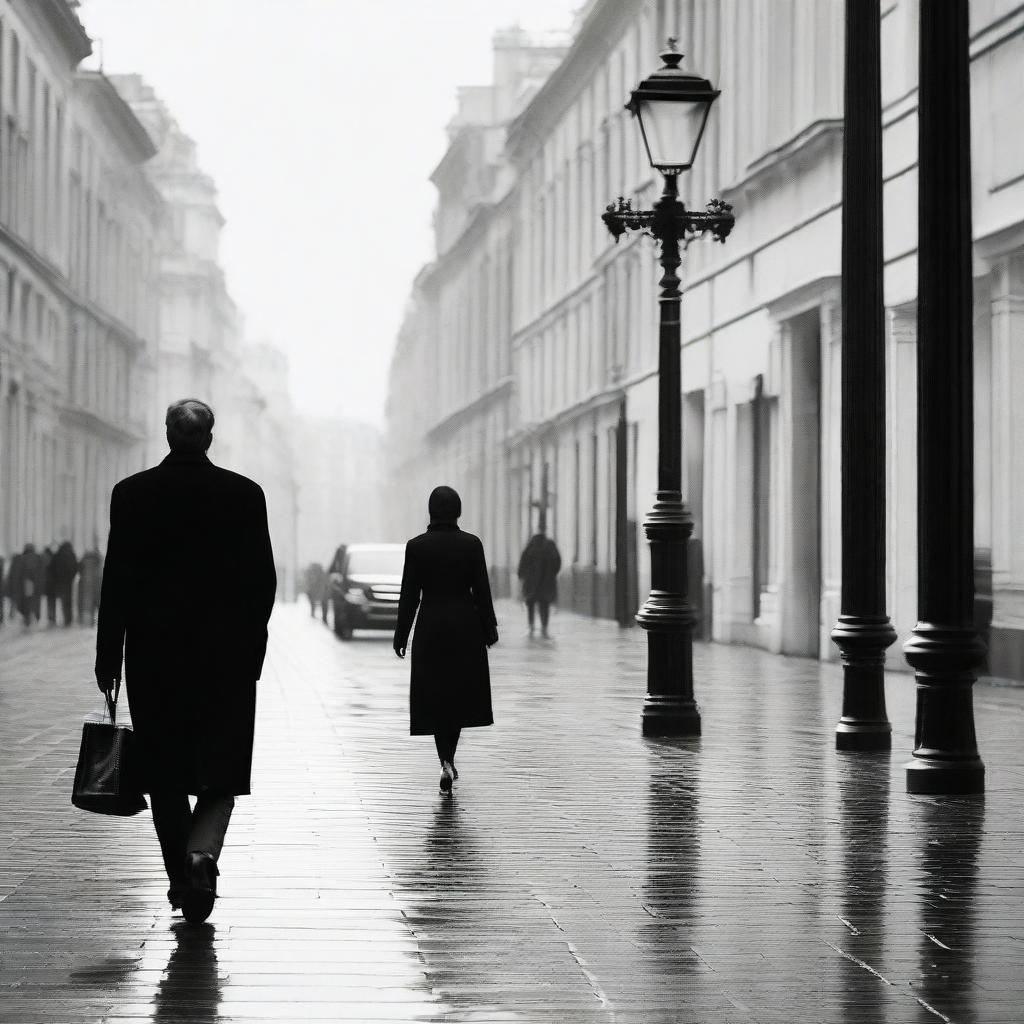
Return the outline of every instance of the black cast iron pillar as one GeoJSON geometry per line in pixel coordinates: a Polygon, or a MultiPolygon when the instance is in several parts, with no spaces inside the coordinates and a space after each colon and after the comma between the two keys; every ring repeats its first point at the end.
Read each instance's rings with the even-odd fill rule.
{"type": "Polygon", "coordinates": [[[844,676],[842,714],[836,730],[836,748],[853,752],[891,749],[891,725],[887,718],[884,689],[884,653],[897,637],[885,610],[885,475],[886,438],[883,261],[880,0],[846,0],[842,241],[841,466],[842,488],[842,573],[840,617],[830,636],[840,649],[844,676]]]}
{"type": "Polygon", "coordinates": [[[692,661],[692,632],[698,616],[687,596],[687,546],[694,524],[680,494],[682,458],[680,288],[681,247],[706,233],[723,242],[735,224],[731,205],[712,199],[703,212],[689,212],[678,198],[677,174],[665,174],[664,192],[651,211],[635,211],[623,197],[609,206],[601,218],[617,240],[627,229],[646,232],[660,242],[663,275],[660,281],[658,483],[656,502],[643,524],[651,550],[651,592],[635,619],[648,633],[648,687],[642,713],[642,734],[649,736],[700,736],[701,720],[693,692],[692,661]]]}
{"type": "Polygon", "coordinates": [[[935,794],[981,793],[984,789],[984,766],[978,754],[974,724],[972,687],[985,650],[973,626],[973,363],[968,0],[930,0],[920,6],[918,333],[918,623],[905,647],[906,658],[916,672],[917,698],[914,758],[907,766],[907,792],[935,794]]]}
{"type": "Polygon", "coordinates": [[[697,612],[687,597],[687,547],[693,528],[693,520],[681,497],[682,434],[681,383],[680,279],[677,273],[681,263],[679,222],[685,209],[678,198],[677,175],[665,175],[665,190],[654,208],[654,233],[661,243],[660,318],[659,324],[658,479],[656,503],[643,522],[651,553],[651,592],[635,619],[648,633],[648,688],[642,711],[642,732],[649,736],[700,736],[701,721],[693,690],[692,663],[692,634],[697,612]]]}

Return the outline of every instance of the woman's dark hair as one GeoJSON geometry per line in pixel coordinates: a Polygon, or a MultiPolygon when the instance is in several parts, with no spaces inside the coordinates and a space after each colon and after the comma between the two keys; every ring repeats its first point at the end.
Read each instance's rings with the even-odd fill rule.
{"type": "Polygon", "coordinates": [[[213,411],[206,403],[196,399],[184,399],[173,403],[168,407],[165,420],[167,441],[172,452],[205,452],[210,446],[215,419],[213,411]]]}
{"type": "Polygon", "coordinates": [[[431,522],[437,523],[442,522],[454,522],[460,517],[462,508],[460,496],[452,487],[442,485],[434,488],[428,499],[428,510],[431,522]]]}

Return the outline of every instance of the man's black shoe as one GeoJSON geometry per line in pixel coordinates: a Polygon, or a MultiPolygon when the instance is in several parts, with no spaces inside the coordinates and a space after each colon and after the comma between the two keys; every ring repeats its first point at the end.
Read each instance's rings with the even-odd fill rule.
{"type": "Polygon", "coordinates": [[[179,909],[183,906],[184,898],[188,891],[187,885],[181,884],[172,884],[167,893],[168,900],[173,911],[179,909]]]}
{"type": "Polygon", "coordinates": [[[212,911],[216,895],[216,878],[219,873],[214,858],[204,853],[193,852],[186,855],[186,875],[188,882],[188,888],[183,895],[182,910],[186,921],[193,924],[205,922],[212,911]]]}

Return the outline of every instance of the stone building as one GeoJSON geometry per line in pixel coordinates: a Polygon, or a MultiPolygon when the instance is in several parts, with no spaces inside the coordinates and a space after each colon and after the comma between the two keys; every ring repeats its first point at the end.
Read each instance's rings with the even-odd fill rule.
{"type": "Polygon", "coordinates": [[[159,239],[160,300],[155,399],[150,406],[150,460],[155,463],[167,452],[163,434],[163,412],[172,400],[194,396],[210,403],[217,417],[212,457],[216,464],[253,477],[266,492],[281,595],[295,593],[296,501],[291,439],[292,415],[287,389],[288,367],[286,355],[269,345],[245,343],[243,318],[229,292],[220,260],[220,235],[225,222],[217,203],[217,186],[199,163],[196,144],[182,129],[152,88],[138,75],[116,75],[111,79],[154,140],[156,153],[145,169],[166,206],[159,239]]]}
{"type": "Polygon", "coordinates": [[[241,319],[226,288],[218,252],[222,224],[213,182],[198,166],[194,144],[139,76],[108,76],[78,67],[92,46],[70,0],[0,0],[0,557],[7,557],[30,541],[39,546],[69,538],[78,550],[106,542],[110,490],[115,482],[164,456],[163,411],[173,398],[204,397],[217,410],[216,462],[259,479],[267,493],[283,594],[295,592],[295,491],[285,356],[267,345],[244,346],[241,319]]]}
{"type": "MultiPolygon", "coordinates": [[[[244,434],[233,443],[233,461],[229,467],[259,482],[266,496],[269,523],[278,577],[278,595],[292,601],[298,594],[298,475],[296,471],[294,422],[288,390],[288,359],[281,349],[266,343],[248,343],[243,346],[240,360],[245,373],[238,382],[229,409],[227,424],[233,428],[244,427],[244,434]]],[[[223,458],[218,456],[218,464],[228,466],[223,458]]]]}
{"type": "MultiPolygon", "coordinates": [[[[574,607],[627,621],[649,584],[647,547],[638,525],[654,498],[657,444],[657,253],[652,240],[634,236],[614,245],[598,218],[605,204],[621,194],[649,208],[661,187],[623,104],[634,84],[655,68],[665,38],[677,36],[686,61],[721,88],[695,168],[679,181],[684,201],[697,208],[716,195],[735,205],[737,226],[725,247],[701,241],[689,249],[683,267],[684,488],[696,522],[690,595],[699,598],[706,636],[810,657],[836,657],[828,635],[837,618],[840,577],[839,400],[843,6],[831,0],[591,0],[580,12],[572,45],[542,86],[506,126],[486,232],[471,218],[457,237],[465,263],[480,273],[499,234],[512,249],[512,271],[499,285],[511,310],[505,378],[507,428],[479,442],[478,464],[499,466],[505,481],[482,490],[481,525],[502,522],[521,544],[542,506],[564,557],[563,595],[574,607]]],[[[979,625],[989,638],[991,674],[1024,678],[1024,533],[1018,527],[1024,480],[1019,408],[1024,397],[1024,77],[1024,5],[1007,0],[971,3],[975,262],[976,532],[979,625]]],[[[888,353],[888,610],[902,641],[916,622],[916,85],[918,0],[896,0],[883,6],[883,102],[888,353]]],[[[468,362],[444,355],[453,333],[434,324],[440,306],[428,299],[435,263],[421,274],[396,352],[389,407],[393,466],[441,453],[429,443],[437,423],[410,409],[411,389],[438,395],[462,379],[458,409],[483,408],[493,387],[468,362]]],[[[472,301],[452,298],[444,315],[481,339],[472,301]]],[[[888,652],[894,668],[904,664],[898,643],[888,652]]],[[[439,222],[451,198],[439,187],[439,222]]]]}
{"type": "Polygon", "coordinates": [[[118,478],[143,467],[146,407],[150,399],[155,355],[157,270],[154,246],[163,204],[142,169],[155,150],[145,130],[102,73],[77,70],[92,46],[71,5],[63,0],[0,0],[0,555],[9,555],[29,541],[42,545],[69,538],[79,550],[105,539],[110,488],[118,478]]]}
{"type": "Polygon", "coordinates": [[[435,219],[436,259],[419,274],[393,357],[388,411],[390,480],[385,492],[395,537],[412,536],[424,528],[427,494],[439,483],[449,483],[462,493],[464,527],[482,536],[497,593],[509,593],[508,570],[520,547],[520,523],[506,511],[520,500],[511,496],[512,480],[506,442],[513,428],[511,348],[514,238],[508,198],[515,179],[503,152],[508,126],[567,51],[564,38],[536,37],[514,28],[495,34],[493,85],[460,89],[457,113],[448,127],[449,147],[431,177],[440,194],[435,219]]]}
{"type": "Polygon", "coordinates": [[[217,450],[220,461],[228,467],[238,462],[237,447],[246,430],[236,413],[241,398],[236,394],[242,350],[241,318],[227,288],[219,252],[224,219],[218,207],[216,184],[199,166],[196,144],[181,128],[155,92],[139,75],[115,75],[112,80],[152,137],[157,151],[146,167],[150,179],[164,200],[166,210],[160,234],[160,309],[156,399],[151,414],[155,419],[151,433],[150,456],[155,462],[165,451],[158,422],[170,401],[192,394],[209,402],[218,414],[217,450]]]}

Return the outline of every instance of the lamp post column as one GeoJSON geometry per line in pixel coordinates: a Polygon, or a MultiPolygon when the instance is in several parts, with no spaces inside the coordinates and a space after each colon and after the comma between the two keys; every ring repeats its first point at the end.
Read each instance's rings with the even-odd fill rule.
{"type": "Polygon", "coordinates": [[[836,730],[836,747],[840,750],[890,750],[892,729],[886,714],[883,671],[886,648],[897,639],[885,609],[886,540],[885,535],[885,364],[884,339],[880,7],[878,0],[846,0],[842,242],[841,465],[842,487],[842,576],[840,617],[830,636],[841,650],[844,679],[842,714],[836,730]]]}
{"type": "Polygon", "coordinates": [[[914,759],[907,766],[907,790],[912,793],[944,794],[984,792],[984,770],[975,738],[972,686],[984,652],[973,621],[973,353],[968,0],[945,0],[920,4],[918,345],[918,623],[904,651],[918,678],[914,759]]]}
{"type": "Polygon", "coordinates": [[[659,411],[658,486],[656,502],[643,524],[651,549],[651,592],[635,619],[648,633],[648,689],[642,712],[642,733],[647,736],[695,736],[701,733],[701,719],[693,694],[692,661],[692,632],[696,619],[695,610],[687,598],[687,545],[693,529],[693,520],[683,502],[681,491],[681,463],[682,459],[680,289],[680,233],[683,229],[685,209],[678,197],[677,175],[665,174],[665,190],[653,209],[652,231],[661,244],[661,280],[659,336],[659,411]]]}

